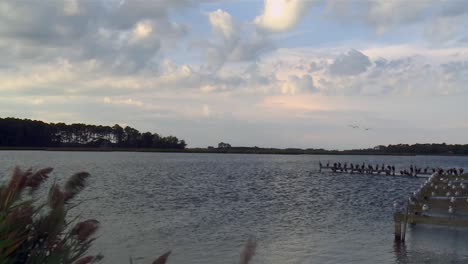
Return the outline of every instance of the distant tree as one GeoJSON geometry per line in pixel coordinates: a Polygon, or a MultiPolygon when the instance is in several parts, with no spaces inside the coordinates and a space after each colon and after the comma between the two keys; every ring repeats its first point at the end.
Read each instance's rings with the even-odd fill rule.
{"type": "Polygon", "coordinates": [[[150,148],[152,146],[153,140],[153,134],[149,132],[144,132],[146,133],[142,133],[141,137],[141,141],[140,146],[144,148],[150,148]]]}
{"type": "Polygon", "coordinates": [[[117,146],[121,147],[124,139],[124,131],[122,127],[117,124],[116,124],[111,128],[113,129],[113,133],[115,137],[115,141],[117,145],[117,146]]]}
{"type": "Polygon", "coordinates": [[[178,144],[178,149],[185,149],[186,145],[187,145],[185,141],[186,140],[180,140],[178,144]]]}
{"type": "Polygon", "coordinates": [[[218,148],[221,149],[227,149],[231,148],[231,145],[228,143],[221,142],[218,144],[218,148]]]}

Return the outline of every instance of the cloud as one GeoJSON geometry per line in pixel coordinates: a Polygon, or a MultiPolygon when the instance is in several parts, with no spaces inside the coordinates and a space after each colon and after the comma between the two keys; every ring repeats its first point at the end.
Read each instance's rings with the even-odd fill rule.
{"type": "Polygon", "coordinates": [[[254,23],[260,27],[270,31],[275,31],[277,32],[286,31],[292,28],[297,24],[301,17],[305,15],[309,9],[311,5],[312,1],[306,0],[265,0],[263,13],[259,16],[255,18],[254,23]]]}
{"type": "Polygon", "coordinates": [[[352,49],[346,54],[342,54],[336,58],[334,62],[330,65],[329,69],[331,74],[336,75],[356,75],[365,72],[371,63],[368,57],[362,53],[356,50],[352,49]]]}
{"type": "Polygon", "coordinates": [[[208,13],[208,17],[213,33],[215,40],[213,41],[201,41],[199,46],[206,47],[207,64],[210,70],[217,71],[228,62],[244,62],[255,61],[260,55],[273,48],[273,45],[267,33],[258,31],[254,25],[250,24],[245,24],[242,28],[239,24],[230,14],[225,11],[219,9],[208,13]]]}
{"type": "Polygon", "coordinates": [[[431,22],[429,22],[424,31],[424,36],[432,42],[441,44],[451,42],[449,41],[458,40],[458,36],[463,36],[464,25],[463,27],[464,21],[468,21],[467,19],[460,15],[456,16],[447,16],[434,18],[431,22]]]}
{"type": "MultiPolygon", "coordinates": [[[[460,40],[466,39],[467,9],[463,1],[368,1],[334,2],[329,8],[339,8],[347,27],[352,29],[350,34],[339,32],[346,41],[334,44],[336,34],[327,32],[321,17],[310,17],[312,29],[288,33],[306,16],[312,1],[281,0],[264,2],[264,8],[257,17],[250,12],[243,13],[237,6],[216,1],[162,0],[158,1],[112,0],[81,1],[73,0],[52,0],[39,3],[15,1],[0,1],[0,110],[5,115],[73,122],[124,123],[140,128],[179,136],[196,145],[203,142],[210,145],[226,139],[245,144],[263,142],[267,147],[280,138],[280,145],[291,146],[289,131],[299,128],[294,137],[298,144],[335,144],[337,140],[356,142],[360,141],[335,131],[358,115],[363,123],[372,123],[380,114],[385,122],[392,118],[408,120],[398,128],[406,128],[421,119],[421,128],[425,130],[433,115],[418,115],[413,109],[445,102],[434,114],[449,125],[456,124],[468,114],[462,101],[468,94],[468,50],[460,40]],[[393,33],[406,37],[392,39],[392,43],[411,41],[418,44],[399,45],[387,44],[393,33]],[[374,31],[387,35],[368,43],[368,33],[374,31]],[[326,48],[313,41],[321,37],[327,44],[326,48]],[[445,98],[452,97],[456,104],[445,98]],[[282,130],[274,130],[280,125],[282,130]]],[[[383,121],[375,122],[383,128],[397,130],[383,121]]],[[[372,142],[382,143],[381,138],[375,137],[372,142]]],[[[401,140],[407,135],[399,131],[401,140]]]]}
{"type": "Polygon", "coordinates": [[[234,22],[232,16],[228,13],[220,9],[217,10],[209,13],[208,12],[209,21],[212,26],[213,30],[220,34],[226,42],[230,42],[236,39],[237,39],[237,30],[234,25],[234,22]]]}
{"type": "Polygon", "coordinates": [[[428,96],[441,95],[468,94],[466,87],[468,73],[463,65],[468,59],[468,48],[430,48],[422,46],[400,45],[379,46],[369,45],[372,47],[358,51],[350,51],[345,48],[335,48],[317,49],[313,48],[281,49],[271,54],[269,59],[264,59],[265,67],[276,73],[278,87],[286,94],[302,95],[294,85],[283,85],[286,81],[290,80],[290,76],[298,76],[310,75],[313,80],[314,92],[330,96],[373,96],[377,97],[384,96],[428,96]],[[314,71],[309,70],[312,64],[314,71]]]}
{"type": "Polygon", "coordinates": [[[424,32],[424,37],[429,41],[436,44],[450,43],[451,44],[457,43],[461,40],[460,35],[467,36],[463,29],[466,28],[468,21],[468,8],[465,1],[424,0],[426,1],[384,0],[364,0],[362,1],[330,1],[326,6],[326,13],[328,17],[335,21],[340,21],[346,23],[352,23],[357,22],[368,26],[375,30],[376,33],[382,35],[393,32],[398,32],[398,34],[419,34],[418,31],[424,32]]]}
{"type": "Polygon", "coordinates": [[[210,117],[212,113],[210,106],[206,104],[203,104],[202,109],[202,115],[205,117],[210,117]]]}
{"type": "Polygon", "coordinates": [[[384,0],[377,0],[375,1],[368,1],[368,7],[367,20],[377,28],[378,32],[383,33],[390,27],[416,22],[425,17],[426,13],[430,8],[432,3],[437,3],[439,0],[416,1],[394,0],[390,1],[384,0]]]}
{"type": "Polygon", "coordinates": [[[318,92],[318,90],[314,85],[313,79],[311,75],[295,76],[297,75],[290,75],[287,81],[282,84],[281,87],[281,93],[284,94],[291,94],[293,95],[301,93],[311,93],[318,92]]]}
{"type": "Polygon", "coordinates": [[[114,71],[119,74],[126,74],[138,72],[148,68],[153,71],[157,69],[158,57],[162,51],[170,50],[176,48],[178,41],[187,35],[189,26],[172,21],[169,15],[172,10],[194,6],[195,2],[178,0],[172,1],[120,1],[82,1],[70,0],[64,1],[52,0],[36,5],[32,3],[10,2],[0,2],[0,46],[6,47],[0,54],[11,61],[21,61],[25,63],[47,63],[56,58],[65,58],[72,63],[80,63],[87,60],[96,61],[103,71],[114,71]]]}

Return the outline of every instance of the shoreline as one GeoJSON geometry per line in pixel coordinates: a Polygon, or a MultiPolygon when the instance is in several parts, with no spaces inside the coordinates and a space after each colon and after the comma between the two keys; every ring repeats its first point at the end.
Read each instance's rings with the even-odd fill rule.
{"type": "Polygon", "coordinates": [[[214,149],[198,148],[176,149],[164,149],[142,148],[97,148],[75,147],[0,147],[0,151],[58,151],[81,152],[144,152],[167,153],[178,153],[223,154],[258,154],[281,155],[334,155],[338,156],[343,155],[352,155],[363,156],[367,155],[380,156],[463,156],[468,156],[468,155],[448,154],[426,154],[404,153],[363,152],[347,151],[319,151],[309,150],[265,149],[214,149]]]}

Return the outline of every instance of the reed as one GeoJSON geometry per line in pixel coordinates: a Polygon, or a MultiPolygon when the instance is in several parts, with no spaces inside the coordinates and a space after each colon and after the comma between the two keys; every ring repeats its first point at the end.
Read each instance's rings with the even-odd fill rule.
{"type": "Polygon", "coordinates": [[[46,202],[39,204],[35,203],[31,198],[25,198],[27,192],[31,195],[36,193],[43,182],[47,180],[53,169],[47,168],[35,171],[31,169],[23,170],[17,166],[8,182],[0,187],[0,263],[11,264],[27,263],[74,264],[86,264],[100,262],[102,255],[90,256],[85,256],[94,239],[94,235],[98,227],[99,221],[91,219],[76,223],[67,221],[67,215],[74,197],[83,189],[86,184],[87,173],[79,173],[70,177],[63,188],[57,184],[53,184],[50,188],[46,202]]]}

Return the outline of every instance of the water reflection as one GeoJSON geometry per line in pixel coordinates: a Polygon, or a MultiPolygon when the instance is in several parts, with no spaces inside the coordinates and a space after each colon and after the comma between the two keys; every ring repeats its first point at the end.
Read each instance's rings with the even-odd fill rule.
{"type": "Polygon", "coordinates": [[[401,264],[435,263],[468,263],[468,229],[447,227],[443,226],[433,226],[420,224],[418,225],[411,226],[407,233],[407,239],[406,243],[394,242],[394,250],[396,263],[401,264]]]}
{"type": "Polygon", "coordinates": [[[394,247],[395,259],[397,264],[405,264],[410,263],[408,260],[408,256],[407,251],[406,244],[399,241],[394,241],[394,247]]]}

